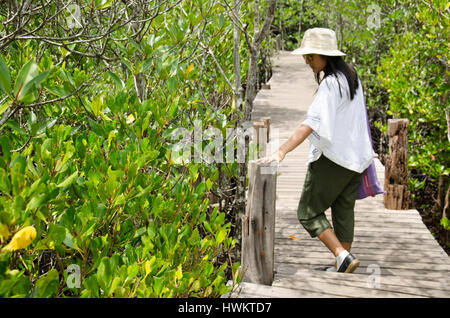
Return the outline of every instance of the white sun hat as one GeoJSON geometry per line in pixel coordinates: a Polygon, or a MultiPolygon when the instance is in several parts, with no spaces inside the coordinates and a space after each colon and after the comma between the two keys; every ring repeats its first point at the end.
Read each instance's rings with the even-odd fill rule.
{"type": "Polygon", "coordinates": [[[334,31],[330,29],[326,28],[312,28],[305,31],[300,47],[291,52],[295,55],[316,54],[330,56],[342,56],[347,55],[338,49],[336,35],[334,31]]]}

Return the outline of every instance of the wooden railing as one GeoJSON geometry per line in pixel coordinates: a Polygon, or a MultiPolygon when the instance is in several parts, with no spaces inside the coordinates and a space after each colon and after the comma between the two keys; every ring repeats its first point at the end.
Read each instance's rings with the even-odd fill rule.
{"type": "MultiPolygon", "coordinates": [[[[268,285],[272,284],[274,277],[274,252],[276,197],[276,189],[277,163],[259,163],[255,160],[250,160],[248,170],[248,191],[246,207],[246,212],[242,219],[242,258],[241,262],[244,273],[243,280],[249,282],[268,285]]],[[[264,118],[259,122],[255,122],[253,125],[255,133],[253,142],[258,141],[259,149],[257,157],[259,158],[267,155],[266,150],[270,135],[270,118],[264,118]]]]}
{"type": "Polygon", "coordinates": [[[384,204],[387,209],[391,209],[400,210],[409,208],[410,198],[410,192],[408,189],[408,129],[408,119],[389,119],[387,132],[389,140],[389,154],[386,159],[385,166],[385,181],[384,188],[386,192],[384,199],[384,204]]]}

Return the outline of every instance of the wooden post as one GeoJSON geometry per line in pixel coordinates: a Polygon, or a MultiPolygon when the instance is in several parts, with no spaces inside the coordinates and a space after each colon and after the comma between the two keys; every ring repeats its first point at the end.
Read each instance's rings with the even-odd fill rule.
{"type": "Polygon", "coordinates": [[[257,159],[261,158],[265,156],[267,140],[266,136],[267,136],[265,124],[262,120],[258,122],[253,122],[253,126],[254,130],[256,133],[255,139],[252,141],[255,142],[259,147],[259,149],[257,153],[257,159]]]}
{"type": "Polygon", "coordinates": [[[262,117],[261,120],[264,124],[264,126],[267,130],[267,140],[265,141],[269,142],[270,138],[270,117],[262,117]]]}
{"type": "Polygon", "coordinates": [[[409,123],[408,119],[388,119],[388,126],[389,150],[389,155],[387,156],[385,168],[385,183],[384,187],[386,191],[384,199],[385,207],[388,209],[396,209],[394,210],[408,209],[410,201],[410,191],[408,191],[407,177],[408,175],[408,139],[407,128],[409,123]]]}
{"type": "Polygon", "coordinates": [[[281,46],[281,36],[279,33],[276,37],[276,49],[277,51],[281,51],[282,47],[281,46]]]}
{"type": "Polygon", "coordinates": [[[274,277],[274,249],[275,227],[276,177],[277,163],[259,163],[250,160],[248,169],[249,177],[248,197],[247,199],[246,212],[242,219],[242,269],[244,273],[243,280],[247,282],[268,285],[272,284],[274,277]]]}

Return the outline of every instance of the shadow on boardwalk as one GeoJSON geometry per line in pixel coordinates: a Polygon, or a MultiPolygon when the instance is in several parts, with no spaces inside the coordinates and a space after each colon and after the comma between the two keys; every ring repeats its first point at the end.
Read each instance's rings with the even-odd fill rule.
{"type": "MultiPolygon", "coordinates": [[[[361,260],[361,266],[352,274],[347,274],[318,271],[318,267],[334,265],[334,257],[317,238],[311,239],[296,218],[297,207],[307,168],[307,159],[309,142],[307,141],[286,156],[279,168],[277,183],[275,258],[275,279],[272,286],[243,283],[231,297],[426,297],[450,297],[450,260],[423,223],[417,210],[395,211],[385,209],[382,196],[357,201],[355,208],[355,239],[351,252],[361,260]],[[291,236],[300,240],[293,240],[291,236]]],[[[274,70],[273,76],[269,82],[271,89],[260,91],[256,99],[251,121],[256,121],[261,117],[271,117],[271,129],[278,129],[280,146],[302,122],[314,95],[317,85],[314,81],[312,72],[302,59],[287,52],[281,52],[273,58],[274,70]]],[[[384,167],[376,158],[377,172],[380,180],[384,180],[384,167]]],[[[331,219],[329,210],[325,213],[331,219]]]]}

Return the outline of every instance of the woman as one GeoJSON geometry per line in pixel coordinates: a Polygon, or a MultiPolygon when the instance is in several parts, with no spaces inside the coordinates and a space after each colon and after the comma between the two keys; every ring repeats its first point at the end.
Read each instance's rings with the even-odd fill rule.
{"type": "Polygon", "coordinates": [[[312,237],[318,237],[336,257],[336,268],[338,272],[352,273],[361,263],[350,252],[354,234],[354,207],[358,189],[364,171],[373,161],[373,152],[367,129],[366,113],[362,87],[355,70],[342,60],[345,53],[338,50],[335,31],[324,28],[314,28],[306,31],[300,47],[292,53],[302,56],[311,68],[319,85],[315,98],[307,113],[306,118],[289,139],[271,156],[257,160],[261,162],[282,161],[287,154],[308,138],[310,142],[309,163],[297,214],[300,222],[312,237]],[[333,228],[324,213],[331,206],[333,228]],[[321,80],[321,72],[325,73],[321,80]]]}

